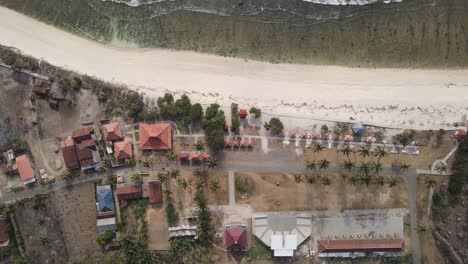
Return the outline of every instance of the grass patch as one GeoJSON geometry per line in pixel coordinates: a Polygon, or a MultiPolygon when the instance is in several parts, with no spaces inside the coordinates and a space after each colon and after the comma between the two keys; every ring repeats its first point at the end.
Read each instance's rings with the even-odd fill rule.
{"type": "Polygon", "coordinates": [[[264,245],[256,241],[252,243],[252,244],[246,253],[246,257],[250,258],[252,260],[272,260],[272,254],[270,249],[269,249],[264,245]]]}

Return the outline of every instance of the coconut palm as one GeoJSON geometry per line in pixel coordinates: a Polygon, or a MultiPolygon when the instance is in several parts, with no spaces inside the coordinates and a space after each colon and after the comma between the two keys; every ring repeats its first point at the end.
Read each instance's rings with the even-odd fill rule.
{"type": "Polygon", "coordinates": [[[178,183],[183,190],[184,188],[184,190],[188,188],[189,186],[188,182],[184,179],[180,179],[178,182],[178,183]]]}
{"type": "Polygon", "coordinates": [[[348,172],[352,172],[350,171],[355,167],[355,163],[350,160],[345,160],[344,163],[344,168],[348,170],[348,172]]]}
{"type": "Polygon", "coordinates": [[[446,173],[448,172],[448,168],[447,164],[441,161],[441,162],[438,163],[435,167],[436,172],[438,172],[440,174],[446,173]]]}
{"type": "Polygon", "coordinates": [[[302,182],[302,175],[298,174],[296,174],[295,176],[294,174],[294,179],[297,184],[298,182],[298,184],[302,182]]]}
{"type": "Polygon", "coordinates": [[[406,163],[400,162],[400,168],[401,172],[403,172],[408,171],[408,170],[411,166],[411,165],[406,163]]]}
{"type": "Polygon", "coordinates": [[[204,152],[204,142],[201,140],[197,140],[194,145],[194,151],[200,152],[204,152]]]}
{"type": "Polygon", "coordinates": [[[167,182],[168,176],[166,171],[162,171],[158,173],[158,178],[161,183],[163,183],[167,182]]]}
{"type": "Polygon", "coordinates": [[[220,185],[218,181],[211,181],[209,184],[209,189],[210,187],[211,191],[215,192],[220,189],[220,185]]]}
{"type": "Polygon", "coordinates": [[[131,176],[131,180],[132,182],[136,182],[140,181],[140,175],[137,173],[136,173],[131,176]]]}
{"type": "Polygon", "coordinates": [[[170,170],[169,174],[170,178],[175,179],[177,179],[180,175],[180,171],[177,169],[172,169],[174,170],[170,170]]]}
{"type": "Polygon", "coordinates": [[[324,146],[323,145],[319,143],[320,144],[316,144],[314,148],[314,152],[319,153],[324,150],[324,146]]]}
{"type": "Polygon", "coordinates": [[[424,184],[425,183],[427,187],[431,188],[435,186],[436,182],[434,178],[430,176],[426,176],[424,180],[424,184]]]}
{"type": "Polygon", "coordinates": [[[133,157],[130,159],[126,160],[126,162],[127,166],[131,167],[135,167],[136,165],[136,161],[133,157]]]}
{"type": "Polygon", "coordinates": [[[315,160],[310,160],[312,161],[307,160],[305,163],[305,166],[307,170],[314,170],[315,172],[317,164],[315,160]]]}
{"type": "Polygon", "coordinates": [[[359,171],[365,175],[368,176],[371,170],[371,164],[365,162],[361,162],[361,164],[359,166],[359,171]]]}
{"type": "Polygon", "coordinates": [[[325,170],[329,168],[330,164],[330,161],[329,161],[325,159],[321,159],[323,160],[319,160],[318,165],[319,165],[319,169],[321,170],[325,170]]]}
{"type": "Polygon", "coordinates": [[[372,162],[371,165],[372,163],[372,167],[375,174],[378,174],[383,171],[382,163],[378,162],[372,162]]]}
{"type": "Polygon", "coordinates": [[[423,224],[422,223],[418,223],[416,229],[417,232],[420,233],[424,233],[428,231],[427,227],[423,224]]]}
{"type": "Polygon", "coordinates": [[[312,185],[316,183],[317,181],[317,177],[316,177],[312,175],[307,175],[306,178],[307,183],[310,185],[312,185]]]}
{"type": "Polygon", "coordinates": [[[387,183],[389,187],[394,187],[399,184],[400,181],[399,178],[395,177],[390,177],[387,179],[387,183]]]}
{"type": "Polygon", "coordinates": [[[207,160],[207,165],[209,169],[213,169],[217,167],[219,165],[219,161],[218,160],[214,158],[211,158],[207,160]]]}
{"type": "Polygon", "coordinates": [[[177,159],[177,155],[175,154],[174,150],[169,150],[165,153],[165,157],[168,162],[173,162],[177,159]]]}
{"type": "Polygon", "coordinates": [[[321,184],[324,186],[328,186],[332,184],[332,180],[328,177],[327,176],[321,179],[321,184]]]}
{"type": "Polygon", "coordinates": [[[368,187],[372,181],[372,179],[370,175],[364,175],[360,177],[360,183],[364,184],[368,187]]]}
{"type": "Polygon", "coordinates": [[[385,185],[385,178],[382,176],[378,176],[378,177],[374,179],[374,184],[379,187],[381,187],[385,185]]]}
{"type": "Polygon", "coordinates": [[[341,151],[343,154],[344,155],[349,158],[349,156],[353,151],[350,147],[349,145],[346,145],[341,151]]]}
{"type": "Polygon", "coordinates": [[[364,159],[365,158],[370,156],[370,150],[365,146],[360,146],[359,150],[358,151],[360,157],[364,159]]]}
{"type": "Polygon", "coordinates": [[[163,195],[166,199],[167,200],[171,198],[169,197],[173,194],[172,193],[171,191],[166,189],[167,190],[163,190],[163,195]]]}
{"type": "Polygon", "coordinates": [[[142,161],[143,168],[144,167],[150,168],[148,167],[150,167],[152,163],[149,159],[146,159],[142,161]]]}
{"type": "Polygon", "coordinates": [[[380,159],[388,155],[387,150],[386,152],[385,148],[378,146],[376,149],[376,151],[374,155],[374,156],[378,158],[378,162],[380,162],[380,159]]]}
{"type": "Polygon", "coordinates": [[[360,184],[360,180],[357,176],[353,176],[348,179],[348,184],[353,185],[351,186],[356,186],[359,182],[360,184]]]}

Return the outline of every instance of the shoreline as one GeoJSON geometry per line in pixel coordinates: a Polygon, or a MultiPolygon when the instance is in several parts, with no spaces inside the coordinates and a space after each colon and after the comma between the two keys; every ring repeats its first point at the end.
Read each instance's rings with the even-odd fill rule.
{"type": "Polygon", "coordinates": [[[115,47],[91,41],[74,35],[2,7],[0,7],[0,44],[14,47],[25,54],[44,59],[52,64],[83,74],[87,74],[111,82],[124,84],[153,98],[167,92],[173,92],[176,96],[185,93],[194,101],[204,104],[217,103],[224,106],[236,101],[241,108],[259,107],[263,110],[274,114],[308,116],[325,119],[348,120],[352,117],[357,121],[392,127],[418,127],[422,129],[450,128],[454,122],[466,121],[468,110],[465,104],[468,100],[468,69],[392,69],[352,68],[337,66],[325,66],[298,64],[273,64],[236,58],[214,56],[192,52],[157,49],[138,49],[115,47]]]}

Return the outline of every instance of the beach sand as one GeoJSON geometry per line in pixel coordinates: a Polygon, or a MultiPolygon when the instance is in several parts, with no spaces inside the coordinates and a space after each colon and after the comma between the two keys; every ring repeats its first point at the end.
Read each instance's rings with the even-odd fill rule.
{"type": "Polygon", "coordinates": [[[166,92],[172,92],[179,95],[185,93],[195,101],[207,104],[216,102],[222,105],[228,105],[233,102],[239,103],[241,108],[256,106],[271,114],[342,121],[353,119],[382,126],[427,129],[448,128],[455,122],[464,121],[468,112],[468,69],[443,69],[437,70],[348,68],[344,67],[288,64],[276,64],[215,56],[190,52],[173,51],[161,49],[141,49],[119,48],[94,42],[68,33],[2,7],[0,11],[0,44],[17,48],[24,53],[47,61],[55,65],[110,81],[125,84],[130,88],[144,93],[150,97],[158,96],[166,92]]]}

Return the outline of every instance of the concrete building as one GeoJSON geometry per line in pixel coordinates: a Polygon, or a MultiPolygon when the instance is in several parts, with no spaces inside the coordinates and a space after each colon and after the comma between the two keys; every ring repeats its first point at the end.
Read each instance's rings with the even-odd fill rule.
{"type": "Polygon", "coordinates": [[[116,228],[116,218],[114,217],[109,218],[97,219],[97,229],[98,233],[101,233],[106,231],[107,230],[115,230],[116,228]]]}
{"type": "Polygon", "coordinates": [[[297,212],[285,212],[283,213],[258,213],[253,216],[252,221],[252,229],[255,236],[257,238],[274,251],[274,257],[292,257],[297,247],[307,239],[311,234],[312,224],[311,213],[297,212]]]}
{"type": "MultiPolygon", "coordinates": [[[[313,226],[314,252],[318,252],[319,257],[340,257],[345,258],[385,256],[400,256],[404,254],[403,227],[403,217],[389,215],[385,212],[373,214],[361,214],[357,213],[340,217],[326,218],[313,218],[313,226]]],[[[379,210],[374,211],[379,212],[379,210]]]]}

